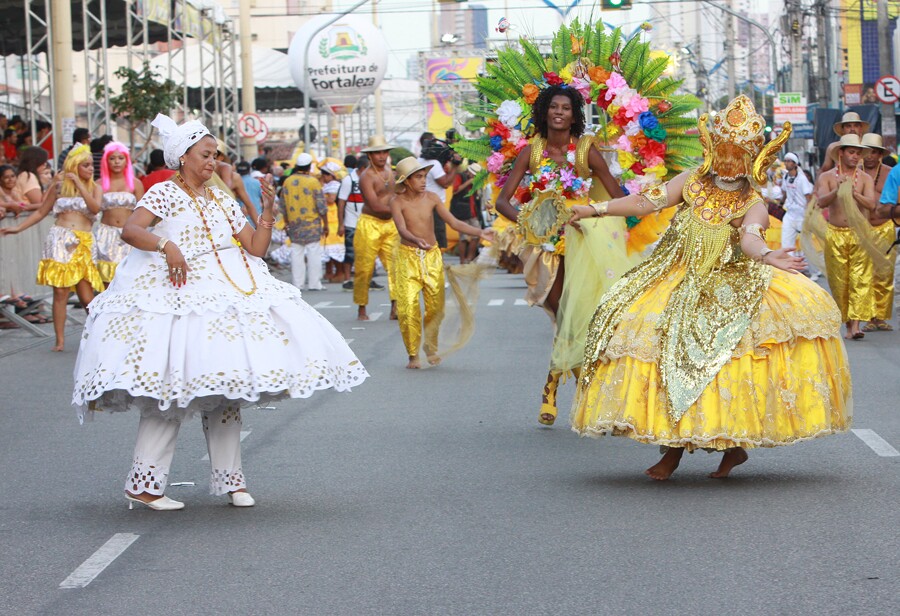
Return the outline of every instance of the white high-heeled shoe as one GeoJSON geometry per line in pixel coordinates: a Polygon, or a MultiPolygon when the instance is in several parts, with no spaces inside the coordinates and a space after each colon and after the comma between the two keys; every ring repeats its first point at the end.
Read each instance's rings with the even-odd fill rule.
{"type": "Polygon", "coordinates": [[[236,507],[251,507],[255,505],[255,501],[249,493],[245,492],[229,492],[230,504],[236,507]]]}
{"type": "Polygon", "coordinates": [[[134,503],[138,503],[146,506],[154,510],[161,511],[171,511],[184,509],[185,505],[183,502],[176,501],[166,496],[162,496],[154,501],[146,502],[134,497],[126,492],[126,498],[129,502],[129,511],[133,508],[134,503]]]}

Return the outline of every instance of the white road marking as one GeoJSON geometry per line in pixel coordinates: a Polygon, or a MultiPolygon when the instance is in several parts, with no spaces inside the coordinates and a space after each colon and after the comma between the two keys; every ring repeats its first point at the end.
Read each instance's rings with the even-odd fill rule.
{"type": "Polygon", "coordinates": [[[135,541],[140,537],[136,534],[126,533],[117,533],[112,537],[77,568],[58,586],[63,589],[82,588],[89,584],[135,541]]]}
{"type": "Polygon", "coordinates": [[[385,303],[387,304],[380,304],[380,307],[389,307],[392,305],[389,303],[385,303]]]}
{"type": "Polygon", "coordinates": [[[321,302],[313,306],[314,309],[343,309],[350,308],[350,305],[333,305],[333,301],[324,301],[326,302],[321,302]]]}
{"type": "Polygon", "coordinates": [[[353,330],[365,330],[365,327],[354,327],[350,328],[353,330]]]}
{"type": "Polygon", "coordinates": [[[884,457],[895,457],[900,456],[900,452],[891,445],[873,430],[869,429],[852,429],[852,432],[878,455],[884,457]]]}
{"type": "Polygon", "coordinates": [[[333,303],[333,301],[323,301],[317,303],[313,305],[313,308],[318,309],[330,307],[333,303]]]}
{"type": "Polygon", "coordinates": [[[518,298],[517,300],[516,298],[514,305],[517,306],[528,306],[528,302],[524,299],[518,298]]]}
{"type": "Polygon", "coordinates": [[[488,306],[501,306],[503,305],[505,300],[503,299],[493,299],[488,301],[488,306]]]}
{"type": "Polygon", "coordinates": [[[348,345],[353,343],[355,339],[353,338],[346,338],[345,341],[348,345]]]}
{"type": "MultiPolygon", "coordinates": [[[[250,434],[253,430],[249,430],[243,431],[243,429],[240,433],[240,441],[243,442],[250,434]]],[[[201,461],[210,461],[209,455],[207,452],[201,459],[201,461]]],[[[273,409],[276,407],[262,407],[267,408],[273,409]]]]}
{"type": "Polygon", "coordinates": [[[375,321],[379,319],[383,314],[383,312],[371,312],[373,313],[369,313],[369,320],[371,321],[375,321]]]}

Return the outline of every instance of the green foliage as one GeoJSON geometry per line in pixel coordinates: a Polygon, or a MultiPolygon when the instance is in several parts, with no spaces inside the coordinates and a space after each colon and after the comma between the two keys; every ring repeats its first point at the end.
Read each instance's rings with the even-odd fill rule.
{"type": "Polygon", "coordinates": [[[545,60],[538,48],[532,43],[522,38],[521,43],[525,59],[527,63],[530,67],[536,79],[541,79],[544,72],[547,72],[545,60]]]}
{"type": "Polygon", "coordinates": [[[452,145],[452,148],[463,157],[471,160],[481,162],[486,161],[492,152],[489,139],[486,135],[480,138],[472,140],[462,140],[452,145]]]}
{"type": "Polygon", "coordinates": [[[119,94],[115,95],[103,85],[97,87],[95,94],[98,98],[108,97],[113,119],[121,118],[129,122],[132,128],[151,120],[159,113],[168,111],[177,104],[182,94],[182,88],[172,79],[163,79],[150,69],[149,62],[144,62],[142,70],[138,72],[124,65],[115,71],[114,75],[124,80],[119,94]]]}
{"type": "Polygon", "coordinates": [[[395,164],[405,158],[410,157],[414,157],[414,154],[409,150],[405,148],[401,147],[397,147],[390,150],[390,158],[395,164]]]}
{"type": "Polygon", "coordinates": [[[471,196],[484,188],[490,175],[488,171],[482,168],[473,178],[470,190],[466,194],[466,196],[471,196]]]}

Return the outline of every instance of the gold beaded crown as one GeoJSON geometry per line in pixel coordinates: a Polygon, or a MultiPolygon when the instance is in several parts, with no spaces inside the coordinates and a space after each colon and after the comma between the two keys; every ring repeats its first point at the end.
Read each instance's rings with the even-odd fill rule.
{"type": "Polygon", "coordinates": [[[759,153],[765,142],[764,132],[766,124],[764,118],[757,113],[751,100],[744,95],[740,95],[731,101],[724,111],[713,116],[711,123],[711,140],[713,147],[725,140],[747,151],[754,157],[759,153]]]}
{"type": "Polygon", "coordinates": [[[759,184],[765,183],[767,169],[774,161],[778,152],[791,134],[792,128],[790,122],[785,122],[781,133],[766,145],[765,140],[765,130],[766,124],[764,118],[756,112],[753,102],[746,95],[739,95],[729,103],[723,111],[714,115],[710,122],[708,114],[701,114],[698,123],[701,143],[704,149],[704,162],[700,169],[703,173],[708,172],[715,154],[716,146],[722,143],[732,144],[748,153],[752,161],[752,177],[759,184]]]}

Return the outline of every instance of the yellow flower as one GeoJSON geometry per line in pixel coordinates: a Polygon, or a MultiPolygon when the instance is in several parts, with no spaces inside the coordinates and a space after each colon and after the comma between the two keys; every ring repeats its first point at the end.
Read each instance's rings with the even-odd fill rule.
{"type": "Polygon", "coordinates": [[[636,162],[636,158],[630,153],[620,149],[617,153],[619,163],[622,169],[628,169],[636,162]]]}
{"type": "Polygon", "coordinates": [[[653,167],[649,167],[644,169],[644,174],[655,174],[658,178],[663,179],[665,178],[667,173],[667,169],[664,163],[653,167]]]}
{"type": "Polygon", "coordinates": [[[572,70],[572,65],[570,64],[562,69],[559,73],[559,77],[566,83],[570,83],[574,76],[572,70]]]}
{"type": "Polygon", "coordinates": [[[574,34],[570,34],[571,46],[571,50],[573,54],[580,54],[583,46],[583,39],[576,38],[574,34]]]}
{"type": "Polygon", "coordinates": [[[565,255],[565,238],[561,237],[555,245],[554,254],[559,255],[565,255]]]}

